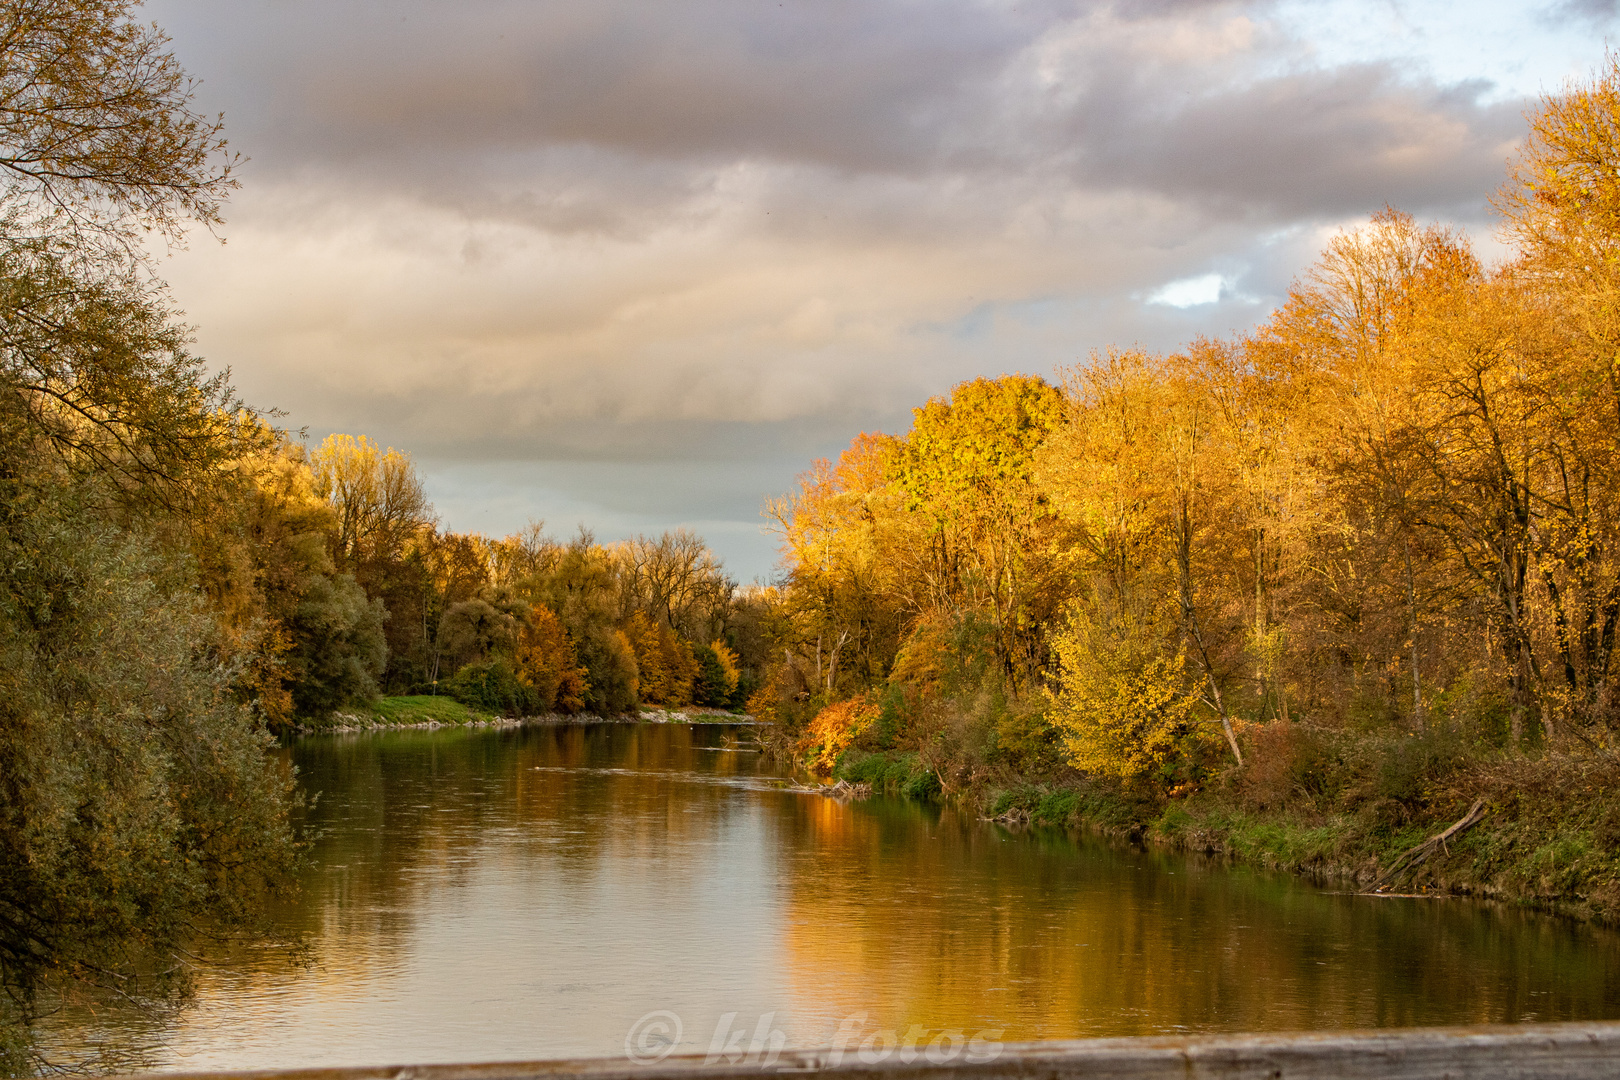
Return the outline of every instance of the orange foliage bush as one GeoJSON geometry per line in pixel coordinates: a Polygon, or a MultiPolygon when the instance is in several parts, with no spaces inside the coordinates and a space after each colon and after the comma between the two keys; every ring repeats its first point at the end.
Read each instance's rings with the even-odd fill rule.
{"type": "Polygon", "coordinates": [[[799,750],[807,755],[806,763],[811,770],[819,775],[829,775],[841,754],[851,746],[858,737],[881,716],[881,707],[865,695],[826,706],[812,720],[799,744],[799,750]]]}

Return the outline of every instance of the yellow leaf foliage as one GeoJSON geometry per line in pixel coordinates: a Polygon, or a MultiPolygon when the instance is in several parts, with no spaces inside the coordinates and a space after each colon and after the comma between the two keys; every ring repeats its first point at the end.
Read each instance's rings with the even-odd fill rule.
{"type": "Polygon", "coordinates": [[[1054,635],[1053,644],[1062,668],[1062,689],[1055,693],[1052,719],[1062,733],[1071,764],[1085,772],[1128,778],[1139,777],[1176,757],[1180,742],[1194,729],[1198,696],[1189,690],[1185,651],[1171,650],[1156,641],[1142,620],[1116,619],[1113,625],[1101,625],[1086,613],[1078,613],[1066,628],[1054,635]]]}
{"type": "Polygon", "coordinates": [[[736,691],[740,678],[740,670],[738,656],[722,639],[715,639],[710,646],[714,652],[725,674],[726,692],[728,696],[736,691]]]}
{"type": "Polygon", "coordinates": [[[698,670],[691,650],[667,625],[656,623],[638,610],[626,623],[624,633],[634,654],[639,675],[639,695],[642,702],[672,707],[680,707],[692,703],[693,682],[698,670]]]}

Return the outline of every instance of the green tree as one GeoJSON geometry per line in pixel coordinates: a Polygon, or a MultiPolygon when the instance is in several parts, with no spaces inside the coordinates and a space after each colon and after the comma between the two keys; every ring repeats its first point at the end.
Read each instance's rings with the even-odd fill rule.
{"type": "Polygon", "coordinates": [[[370,599],[350,574],[315,575],[307,581],[290,624],[293,645],[287,657],[294,708],[300,716],[325,716],[337,708],[371,699],[378,694],[377,680],[386,666],[387,648],[383,630],[385,614],[381,601],[370,599]]]}
{"type": "MultiPolygon", "coordinates": [[[[184,989],[184,982],[143,979],[137,971],[190,971],[186,955],[206,946],[209,936],[251,930],[259,900],[284,883],[296,852],[286,823],[291,781],[266,752],[268,739],[252,710],[228,691],[238,672],[223,663],[217,624],[191,587],[184,562],[163,554],[147,539],[95,518],[64,489],[38,496],[9,485],[0,512],[0,1045],[27,1046],[18,1036],[40,1006],[77,984],[138,1001],[184,989]]],[[[0,1064],[13,1071],[40,1063],[14,1059],[0,1064]]]]}

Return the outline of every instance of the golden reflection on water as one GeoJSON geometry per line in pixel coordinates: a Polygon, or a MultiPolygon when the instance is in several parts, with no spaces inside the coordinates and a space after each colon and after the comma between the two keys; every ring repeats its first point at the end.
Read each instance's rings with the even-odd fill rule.
{"type": "Polygon", "coordinates": [[[786,789],[725,727],[603,725],[490,732],[405,732],[306,739],[290,750],[307,789],[320,793],[307,818],[317,837],[302,896],[276,917],[311,938],[317,962],[307,970],[246,953],[202,973],[197,1002],[174,1018],[64,1012],[51,1031],[66,1046],[104,1039],[149,1048],[150,1064],[191,1069],[489,1060],[623,1054],[625,1036],[644,1013],[668,1009],[683,1020],[679,1050],[703,1053],[724,1016],[752,1032],[761,1015],[793,1045],[824,1045],[847,1018],[865,1016],[859,1030],[997,1032],[1005,1041],[1194,1030],[1272,1030],[1620,1017],[1620,940],[1611,932],[1475,903],[1340,896],[1285,877],[1116,847],[1048,830],[1015,834],[943,809],[888,798],[850,804],[786,789]]]}

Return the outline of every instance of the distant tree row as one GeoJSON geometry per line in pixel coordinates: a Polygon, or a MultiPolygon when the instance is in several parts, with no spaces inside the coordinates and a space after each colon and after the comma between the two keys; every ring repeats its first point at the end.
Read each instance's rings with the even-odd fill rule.
{"type": "Polygon", "coordinates": [[[382,693],[448,693],[475,706],[513,716],[586,711],[609,715],[646,705],[731,707],[747,698],[761,641],[754,610],[700,539],[684,530],[602,546],[584,531],[566,544],[547,537],[539,524],[501,540],[440,530],[409,456],[361,438],[335,434],[310,451],[262,425],[255,451],[231,464],[240,481],[225,504],[193,530],[203,587],[233,636],[256,641],[248,690],[273,729],[360,704],[382,693]]]}

